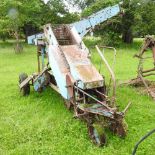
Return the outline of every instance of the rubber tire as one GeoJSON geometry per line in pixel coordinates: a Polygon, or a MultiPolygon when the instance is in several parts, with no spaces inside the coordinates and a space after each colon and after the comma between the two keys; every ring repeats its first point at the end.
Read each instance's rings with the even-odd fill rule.
{"type": "MultiPolygon", "coordinates": [[[[28,82],[28,84],[24,86],[21,90],[21,92],[22,96],[26,96],[30,94],[30,85],[28,82]]],[[[19,76],[19,84],[21,84],[27,77],[28,79],[28,75],[25,73],[21,73],[19,76]]]]}
{"type": "Polygon", "coordinates": [[[103,132],[99,134],[98,134],[97,130],[93,125],[92,123],[92,125],[88,125],[88,130],[89,136],[93,143],[99,147],[101,147],[105,145],[106,145],[107,140],[106,136],[104,132],[104,128],[103,131],[103,132]],[[95,132],[93,131],[96,131],[98,139],[98,142],[95,137],[95,132]]]}

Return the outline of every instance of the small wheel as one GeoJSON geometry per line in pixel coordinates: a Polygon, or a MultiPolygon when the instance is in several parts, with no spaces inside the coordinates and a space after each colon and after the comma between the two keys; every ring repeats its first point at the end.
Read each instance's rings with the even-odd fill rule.
{"type": "MultiPolygon", "coordinates": [[[[25,85],[21,90],[21,94],[24,96],[26,96],[30,94],[30,84],[29,83],[25,85]]],[[[19,84],[20,84],[29,76],[25,73],[21,73],[19,76],[19,84]]]]}
{"type": "Polygon", "coordinates": [[[93,125],[88,125],[88,130],[89,136],[95,145],[99,146],[100,147],[105,145],[106,143],[106,136],[103,128],[102,125],[98,124],[91,124],[93,125]]]}
{"type": "Polygon", "coordinates": [[[128,126],[124,119],[123,119],[121,123],[118,124],[117,129],[117,135],[123,138],[127,135],[127,130],[128,126]]]}
{"type": "Polygon", "coordinates": [[[124,137],[127,135],[127,130],[128,126],[124,119],[121,121],[117,122],[113,122],[109,123],[111,124],[109,127],[110,130],[114,133],[118,135],[118,136],[123,138],[124,137]]]}

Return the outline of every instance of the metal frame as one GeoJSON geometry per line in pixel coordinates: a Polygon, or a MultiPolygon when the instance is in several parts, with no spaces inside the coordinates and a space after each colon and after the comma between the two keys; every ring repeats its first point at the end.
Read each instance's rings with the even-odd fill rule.
{"type": "Polygon", "coordinates": [[[154,38],[150,36],[146,36],[146,37],[143,44],[141,49],[139,53],[133,56],[139,59],[139,62],[137,72],[137,78],[133,79],[128,83],[131,85],[137,86],[141,85],[142,82],[143,84],[146,89],[148,94],[155,100],[155,93],[149,85],[151,83],[153,83],[149,81],[144,78],[150,76],[155,75],[155,73],[151,73],[155,71],[155,40],[154,38]],[[147,59],[151,59],[149,58],[153,59],[153,63],[154,67],[150,69],[144,70],[143,67],[144,61],[149,60],[147,59]],[[152,51],[152,57],[144,57],[144,56],[148,49],[151,49],[152,51]]]}
{"type": "MultiPolygon", "coordinates": [[[[88,130],[92,131],[92,125],[94,130],[94,123],[100,124],[102,128],[101,130],[102,132],[104,127],[108,128],[113,132],[122,137],[124,137],[127,132],[124,126],[124,119],[125,113],[129,107],[129,105],[125,108],[124,112],[119,112],[117,108],[113,103],[115,102],[116,88],[116,82],[114,73],[98,46],[96,48],[101,58],[104,62],[111,75],[113,82],[113,96],[110,101],[105,88],[105,82],[103,77],[97,70],[89,58],[89,51],[82,40],[83,36],[91,30],[97,25],[102,22],[103,22],[116,15],[120,12],[119,4],[102,10],[91,16],[78,22],[69,25],[65,25],[65,24],[53,26],[50,24],[44,25],[44,34],[40,34],[29,37],[28,41],[30,44],[34,42],[38,47],[37,55],[38,65],[38,73],[36,76],[32,76],[31,78],[35,91],[41,91],[48,85],[60,94],[66,100],[66,104],[67,108],[73,107],[75,116],[86,121],[87,122],[88,130]],[[47,52],[48,62],[46,68],[44,63],[45,55],[47,52]],[[40,55],[42,58],[42,70],[41,68],[40,59],[40,55]],[[40,40],[39,36],[43,36],[40,40]]],[[[105,142],[103,131],[101,135],[99,144],[95,144],[102,146],[105,142]]],[[[101,47],[104,48],[109,48],[114,50],[114,63],[115,61],[116,49],[109,47],[101,47]]],[[[31,81],[27,79],[20,84],[22,85],[27,84],[31,81]]],[[[94,135],[90,135],[91,138],[93,139],[94,135]]],[[[90,132],[88,133],[93,134],[94,132],[90,132]]]]}
{"type": "MultiPolygon", "coordinates": [[[[98,52],[98,53],[105,64],[111,76],[113,83],[113,90],[112,103],[115,103],[116,93],[116,80],[115,75],[108,62],[102,53],[98,46],[96,46],[96,48],[98,52]]],[[[113,49],[114,51],[114,61],[115,63],[116,49],[115,48],[109,47],[101,46],[99,47],[113,49]]]]}

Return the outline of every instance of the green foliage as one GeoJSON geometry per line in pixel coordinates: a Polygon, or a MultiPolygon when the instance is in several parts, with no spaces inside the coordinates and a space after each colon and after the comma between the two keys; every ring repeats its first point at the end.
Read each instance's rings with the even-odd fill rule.
{"type": "Polygon", "coordinates": [[[0,5],[0,11],[1,9],[0,16],[0,20],[4,22],[2,23],[1,21],[0,25],[3,26],[3,29],[8,29],[8,31],[18,29],[20,27],[24,26],[25,22],[27,22],[32,21],[33,17],[30,15],[35,13],[35,10],[40,10],[40,7],[36,0],[31,2],[24,0],[23,1],[17,0],[12,1],[8,0],[1,0],[0,5]]]}
{"type": "Polygon", "coordinates": [[[46,5],[40,0],[30,0],[32,1],[24,0],[1,0],[0,3],[0,34],[6,33],[8,32],[12,35],[16,32],[20,33],[24,33],[22,28],[27,26],[28,25],[32,25],[32,27],[37,27],[39,30],[44,24],[51,23],[56,24],[65,23],[69,23],[74,21],[78,19],[78,15],[74,14],[72,16],[66,8],[62,0],[53,0],[49,1],[48,5],[46,5]]]}
{"type": "Polygon", "coordinates": [[[154,2],[152,1],[147,2],[149,3],[144,3],[139,6],[138,10],[139,14],[137,13],[135,17],[135,21],[136,21],[134,25],[133,30],[135,36],[144,36],[150,34],[150,35],[154,35],[155,33],[155,0],[154,2]]]}
{"type": "Polygon", "coordinates": [[[125,12],[123,17],[122,20],[123,39],[124,41],[126,40],[130,42],[128,43],[132,42],[132,37],[143,37],[146,35],[150,34],[154,34],[155,18],[155,1],[153,0],[146,0],[148,1],[140,0],[131,0],[133,1],[128,0],[124,0],[123,7],[125,12]]]}
{"type": "MultiPolygon", "coordinates": [[[[113,45],[118,44],[120,40],[120,36],[122,36],[122,41],[128,43],[132,43],[133,39],[133,37],[139,37],[144,36],[148,34],[154,34],[155,20],[155,1],[151,0],[146,1],[140,0],[124,0],[122,5],[121,7],[124,12],[121,17],[120,15],[119,15],[110,19],[99,26],[95,29],[96,34],[99,35],[99,34],[103,36],[103,39],[107,45],[113,45]]],[[[120,2],[116,0],[106,0],[104,1],[100,0],[96,0],[96,2],[82,12],[82,17],[86,17],[110,5],[118,4],[120,2]]]]}
{"type": "MultiPolygon", "coordinates": [[[[136,142],[146,133],[150,130],[154,128],[155,116],[155,105],[153,100],[147,96],[139,94],[134,88],[126,87],[117,87],[117,105],[119,105],[120,110],[123,110],[129,101],[132,101],[132,107],[129,109],[125,118],[128,125],[128,134],[126,138],[122,139],[106,131],[108,138],[108,142],[106,147],[100,148],[97,147],[92,144],[87,133],[86,123],[73,118],[73,112],[70,112],[65,108],[63,98],[50,88],[46,89],[43,93],[39,94],[31,90],[30,96],[26,97],[20,96],[18,86],[18,76],[21,72],[25,72],[31,74],[37,70],[36,54],[36,47],[25,45],[25,52],[20,55],[14,55],[12,51],[12,43],[0,43],[0,79],[1,83],[0,92],[0,152],[1,155],[11,154],[15,155],[22,154],[30,154],[42,155],[46,154],[59,155],[63,154],[72,155],[84,155],[88,154],[93,155],[97,155],[101,154],[106,155],[130,155],[136,142]]],[[[138,51],[142,41],[136,41],[131,46],[123,44],[120,48],[117,49],[117,56],[115,70],[117,80],[127,80],[135,77],[138,62],[137,59],[133,59],[133,55],[138,51]]],[[[136,155],[151,155],[155,150],[154,146],[155,136],[153,135],[141,144],[136,155]]],[[[96,50],[92,49],[92,60],[98,69],[100,65],[100,60],[96,50]]],[[[105,50],[105,55],[109,62],[112,63],[113,53],[105,50]]],[[[92,40],[87,40],[86,44],[94,44],[92,40]]],[[[106,70],[104,66],[101,67],[103,74],[106,70]]]]}
{"type": "Polygon", "coordinates": [[[91,5],[97,1],[95,0],[65,0],[74,7],[75,6],[82,10],[83,10],[91,5]]]}
{"type": "Polygon", "coordinates": [[[105,1],[100,0],[96,0],[96,2],[91,5],[91,6],[87,8],[82,12],[82,16],[85,17],[86,17],[92,14],[93,13],[95,13],[100,10],[104,8],[118,3],[120,1],[118,0],[103,0],[105,1]]]}
{"type": "MultiPolygon", "coordinates": [[[[98,26],[96,26],[96,29],[94,31],[95,36],[101,36],[103,41],[102,40],[102,45],[115,46],[119,44],[120,42],[120,36],[119,38],[120,32],[120,17],[118,16],[116,17],[115,17],[111,19],[110,19],[102,24],[98,26]]],[[[103,1],[101,0],[97,0],[94,4],[87,8],[82,12],[82,16],[85,17],[86,17],[106,7],[114,5],[118,3],[118,0],[109,0],[111,1],[107,0],[103,1]]]]}

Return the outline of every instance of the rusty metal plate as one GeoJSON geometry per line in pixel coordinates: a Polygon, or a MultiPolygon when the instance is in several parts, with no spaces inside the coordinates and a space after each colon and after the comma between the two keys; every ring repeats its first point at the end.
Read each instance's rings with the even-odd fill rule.
{"type": "Polygon", "coordinates": [[[62,49],[70,67],[70,70],[72,75],[75,80],[81,80],[82,83],[81,84],[79,87],[83,89],[88,89],[92,88],[99,87],[103,86],[103,78],[96,69],[88,58],[88,54],[77,45],[72,45],[68,46],[61,46],[61,50],[62,49]]]}

